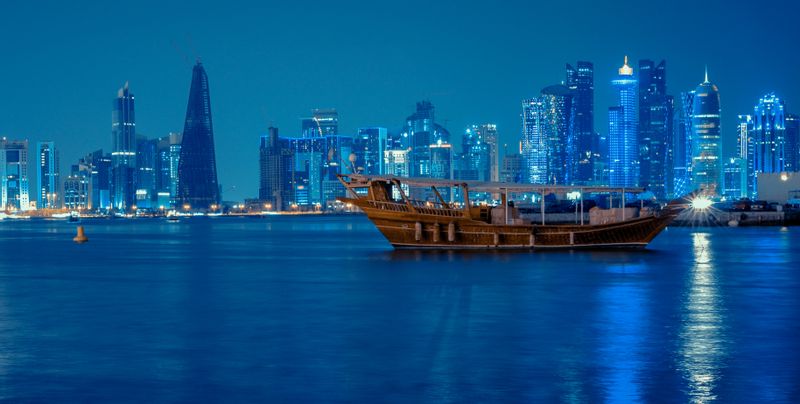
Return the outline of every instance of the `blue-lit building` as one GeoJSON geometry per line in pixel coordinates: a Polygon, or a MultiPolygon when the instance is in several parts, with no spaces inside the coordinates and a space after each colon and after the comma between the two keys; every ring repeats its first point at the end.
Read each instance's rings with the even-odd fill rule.
{"type": "Polygon", "coordinates": [[[355,160],[352,164],[352,171],[367,175],[381,175],[386,173],[384,154],[387,149],[388,135],[387,129],[382,127],[367,127],[365,128],[359,128],[356,136],[353,141],[353,153],[355,156],[355,160]]]}
{"type": "Polygon", "coordinates": [[[705,79],[695,90],[692,105],[692,186],[697,189],[701,189],[712,195],[718,195],[721,190],[722,172],[720,114],[720,95],[717,86],[711,83],[706,72],[705,79]]]}
{"type": "Polygon", "coordinates": [[[785,149],[786,171],[793,172],[800,171],[800,116],[792,114],[786,114],[785,119],[785,149]]]}
{"type": "Polygon", "coordinates": [[[685,195],[693,190],[691,187],[691,181],[692,149],[691,145],[692,133],[692,120],[691,116],[693,107],[694,91],[681,93],[679,107],[675,118],[673,148],[673,190],[671,196],[678,196],[685,195]]]}
{"type": "Polygon", "coordinates": [[[596,164],[601,162],[602,156],[598,134],[594,131],[594,68],[592,63],[587,61],[578,61],[574,67],[570,64],[566,64],[566,83],[573,95],[573,102],[575,106],[574,131],[575,140],[573,161],[574,165],[573,172],[573,184],[587,184],[593,181],[597,170],[602,170],[602,164],[596,164]]]}
{"type": "Polygon", "coordinates": [[[727,198],[735,200],[747,197],[748,193],[747,187],[748,181],[747,160],[735,157],[730,159],[723,165],[723,173],[722,190],[721,195],[727,198]]]}
{"type": "Polygon", "coordinates": [[[301,124],[301,129],[302,137],[307,138],[333,136],[338,135],[338,112],[332,108],[326,109],[313,109],[311,117],[302,119],[301,124]]]}
{"type": "Polygon", "coordinates": [[[0,141],[0,211],[5,210],[20,210],[25,211],[30,210],[29,183],[28,174],[28,140],[19,141],[9,140],[3,137],[0,141]]]}
{"type": "Polygon", "coordinates": [[[292,165],[292,153],[286,146],[288,142],[281,141],[278,132],[278,128],[270,127],[267,134],[261,136],[259,151],[259,166],[260,170],[259,200],[265,204],[264,208],[270,210],[288,210],[292,202],[292,181],[286,176],[292,174],[286,169],[292,165]]]}
{"type": "Polygon", "coordinates": [[[491,181],[492,172],[490,155],[492,147],[478,125],[472,125],[465,130],[465,132],[462,137],[462,151],[460,159],[457,178],[464,180],[491,181]]]}
{"type": "Polygon", "coordinates": [[[220,190],[217,177],[209,82],[203,65],[199,62],[194,66],[190,90],[179,160],[178,175],[177,203],[181,208],[198,210],[215,209],[220,201],[220,190]]]}
{"type": "Polygon", "coordinates": [[[143,136],[137,136],[137,146],[136,165],[137,169],[136,186],[136,198],[135,205],[137,209],[142,209],[146,210],[156,208],[157,193],[158,149],[159,139],[148,139],[143,136]]]}
{"type": "Polygon", "coordinates": [[[618,75],[612,82],[616,97],[615,106],[609,108],[609,133],[608,137],[609,159],[609,181],[611,186],[618,187],[634,187],[639,185],[639,166],[638,123],[639,119],[638,110],[637,82],[626,56],[623,66],[618,69],[618,75]]]}
{"type": "Polygon", "coordinates": [[[127,81],[124,86],[118,90],[117,96],[112,103],[112,179],[111,183],[112,189],[111,202],[114,209],[124,211],[132,209],[136,202],[136,179],[137,175],[136,162],[137,143],[135,121],[135,97],[130,91],[127,81]]]}
{"type": "Polygon", "coordinates": [[[651,60],[644,59],[639,61],[638,81],[639,113],[638,137],[639,153],[639,185],[648,189],[656,196],[663,199],[674,192],[674,168],[673,141],[674,98],[666,93],[666,62],[662,60],[658,65],[651,60]]]}
{"type": "Polygon", "coordinates": [[[434,107],[428,100],[416,103],[416,111],[406,119],[406,123],[398,138],[393,144],[393,148],[408,149],[409,153],[410,175],[416,177],[429,177],[431,173],[431,156],[430,145],[435,144],[450,144],[450,134],[445,128],[435,122],[434,107]]]}
{"type": "Polygon", "coordinates": [[[523,121],[522,154],[526,161],[527,175],[527,180],[532,183],[543,184],[547,183],[564,185],[572,183],[574,160],[577,154],[575,150],[573,93],[568,87],[561,85],[555,85],[544,88],[539,97],[523,100],[523,121]]]}
{"type": "Polygon", "coordinates": [[[785,108],[783,100],[777,97],[773,92],[761,98],[754,108],[753,121],[753,127],[751,136],[753,144],[752,149],[752,155],[754,174],[761,173],[773,173],[785,171],[786,167],[785,108]]]}
{"type": "Polygon", "coordinates": [[[37,142],[37,178],[38,184],[37,195],[37,209],[57,209],[61,207],[61,199],[63,195],[60,190],[59,165],[58,153],[53,142],[37,142]]]}

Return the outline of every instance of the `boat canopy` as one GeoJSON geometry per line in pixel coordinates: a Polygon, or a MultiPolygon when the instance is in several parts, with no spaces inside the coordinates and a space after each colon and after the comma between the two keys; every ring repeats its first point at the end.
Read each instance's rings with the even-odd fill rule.
{"type": "Polygon", "coordinates": [[[562,192],[566,193],[576,191],[592,193],[629,193],[636,194],[645,192],[645,188],[635,187],[618,187],[575,185],[571,186],[550,184],[537,184],[467,181],[440,179],[391,176],[369,176],[358,174],[346,174],[339,177],[349,179],[348,183],[349,187],[361,187],[366,186],[372,181],[399,182],[410,186],[423,187],[466,187],[469,191],[478,192],[538,193],[562,192]]]}

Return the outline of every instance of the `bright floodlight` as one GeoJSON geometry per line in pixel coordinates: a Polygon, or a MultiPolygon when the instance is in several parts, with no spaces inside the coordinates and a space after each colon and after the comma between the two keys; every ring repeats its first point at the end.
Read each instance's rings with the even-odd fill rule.
{"type": "Polygon", "coordinates": [[[699,196],[693,199],[691,204],[692,208],[700,210],[704,210],[708,208],[712,205],[712,200],[704,196],[699,196]]]}

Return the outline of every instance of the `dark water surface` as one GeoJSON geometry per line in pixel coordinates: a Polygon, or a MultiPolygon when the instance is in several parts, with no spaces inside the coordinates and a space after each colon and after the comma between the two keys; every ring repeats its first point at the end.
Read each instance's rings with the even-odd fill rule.
{"type": "Polygon", "coordinates": [[[91,242],[78,246],[71,241],[76,225],[57,221],[0,222],[0,400],[64,401],[396,401],[411,402],[654,401],[799,402],[800,390],[800,228],[670,228],[643,251],[515,253],[394,252],[364,217],[274,217],[265,219],[196,218],[176,224],[147,219],[83,222],[91,242]]]}

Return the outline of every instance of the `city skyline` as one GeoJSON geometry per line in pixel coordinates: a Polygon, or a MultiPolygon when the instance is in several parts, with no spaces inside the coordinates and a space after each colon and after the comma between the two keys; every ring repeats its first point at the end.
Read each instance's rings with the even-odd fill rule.
{"type": "MultiPolygon", "coordinates": [[[[196,27],[209,18],[188,10],[190,23],[150,24],[147,5],[129,10],[132,24],[124,33],[109,28],[110,38],[94,43],[78,42],[82,36],[107,29],[116,6],[107,11],[89,7],[88,26],[57,38],[45,35],[63,24],[50,15],[41,21],[24,17],[35,12],[22,4],[4,15],[3,33],[9,35],[21,21],[34,21],[33,35],[2,46],[5,53],[19,56],[3,66],[5,78],[0,77],[0,137],[56,142],[63,166],[94,149],[111,150],[107,103],[120,84],[129,81],[137,93],[137,131],[153,139],[180,130],[187,87],[185,74],[199,55],[215,80],[214,116],[220,181],[225,199],[241,199],[258,195],[258,139],[272,123],[285,136],[300,136],[300,121],[313,108],[335,107],[340,115],[340,133],[353,137],[358,127],[381,126],[393,133],[403,126],[403,118],[418,100],[429,99],[437,106],[437,118],[454,136],[455,145],[464,129],[477,122],[495,122],[502,143],[512,148],[521,133],[518,101],[537,95],[539,89],[562,81],[564,64],[582,60],[594,63],[595,85],[594,127],[601,134],[607,130],[606,109],[613,104],[609,83],[622,56],[628,54],[634,67],[640,59],[667,60],[670,71],[667,91],[675,96],[702,83],[703,67],[708,64],[711,78],[723,95],[722,119],[723,157],[736,155],[736,115],[749,112],[755,99],[773,91],[785,101],[789,112],[796,110],[799,81],[791,71],[798,57],[779,45],[763,41],[767,25],[771,36],[788,37],[792,25],[749,19],[749,8],[724,7],[718,2],[692,7],[676,4],[663,9],[665,28],[676,27],[702,13],[719,16],[707,25],[666,38],[646,30],[647,7],[632,5],[624,28],[615,25],[616,14],[599,4],[595,15],[576,16],[570,29],[525,57],[515,50],[519,33],[543,33],[551,22],[543,21],[544,26],[532,27],[512,12],[525,3],[511,3],[488,9],[476,4],[464,4],[457,19],[448,12],[454,4],[434,4],[427,14],[411,19],[419,24],[434,19],[444,30],[433,34],[428,27],[418,32],[394,32],[391,22],[410,17],[407,11],[368,4],[342,5],[342,19],[336,23],[320,19],[324,12],[308,17],[319,23],[303,34],[285,29],[302,11],[293,5],[267,5],[255,10],[276,15],[274,27],[255,26],[249,13],[220,11],[239,24],[224,40],[214,39],[220,28],[210,28],[206,34],[196,27]],[[488,22],[496,32],[472,32],[460,23],[481,20],[483,13],[504,23],[488,22]],[[109,55],[101,50],[111,39],[124,39],[128,47],[119,55],[109,55]],[[760,59],[739,57],[747,50],[759,49],[773,55],[766,68],[760,59]],[[422,65],[401,63],[410,46],[418,51],[417,57],[430,61],[422,65]],[[325,64],[322,68],[299,57],[310,46],[325,64]],[[65,67],[44,77],[42,68],[57,58],[65,67]],[[57,88],[59,97],[41,97],[48,85],[57,88]],[[488,54],[465,66],[463,55],[488,54]],[[327,31],[329,46],[322,46],[313,39],[327,31]],[[363,38],[362,29],[376,31],[375,39],[363,38]],[[738,21],[742,32],[722,29],[738,21]],[[687,49],[683,44],[693,37],[698,45],[687,49]],[[584,33],[599,29],[596,36],[588,37],[584,33]],[[42,120],[41,109],[51,112],[42,120]]],[[[553,5],[528,5],[531,14],[568,15],[567,8],[553,5]]],[[[782,9],[798,7],[789,3],[767,5],[776,19],[788,18],[782,9]]],[[[170,4],[155,21],[178,15],[184,8],[170,4]]],[[[65,17],[75,12],[63,8],[65,17]]]]}

